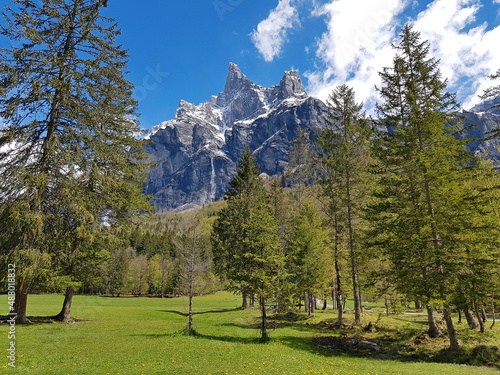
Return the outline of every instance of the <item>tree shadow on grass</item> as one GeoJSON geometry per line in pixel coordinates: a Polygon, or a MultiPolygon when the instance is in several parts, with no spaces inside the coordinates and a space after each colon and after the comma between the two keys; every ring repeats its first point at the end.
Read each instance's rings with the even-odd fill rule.
{"type": "MultiPolygon", "coordinates": [[[[220,313],[234,312],[235,311],[241,310],[241,308],[232,308],[230,309],[222,309],[214,310],[198,311],[194,311],[193,314],[194,315],[215,314],[220,313]]],[[[176,310],[166,310],[162,309],[164,310],[158,310],[161,312],[170,313],[179,315],[183,317],[188,317],[189,313],[176,310]]]]}
{"type": "Polygon", "coordinates": [[[195,338],[211,340],[234,343],[241,343],[245,344],[258,343],[259,339],[250,337],[237,337],[225,335],[223,336],[209,335],[198,332],[199,331],[190,332],[186,329],[170,333],[158,334],[150,334],[130,335],[133,337],[139,337],[155,339],[170,338],[184,336],[189,336],[195,338]]]}
{"type": "MultiPolygon", "coordinates": [[[[27,316],[28,322],[24,323],[16,322],[16,325],[24,326],[22,325],[31,326],[43,325],[62,324],[78,324],[86,322],[90,322],[94,319],[84,318],[73,317],[68,321],[66,322],[58,320],[55,316],[27,316]]],[[[0,325],[7,325],[10,323],[6,320],[10,318],[5,316],[0,316],[0,325]]]]}
{"type": "MultiPolygon", "coordinates": [[[[500,350],[495,346],[480,345],[473,348],[463,349],[458,352],[449,349],[447,335],[433,339],[426,334],[427,321],[408,321],[402,318],[395,319],[414,324],[414,326],[405,328],[380,325],[370,323],[365,326],[351,326],[332,329],[332,324],[326,325],[324,320],[314,324],[307,323],[308,317],[300,317],[296,319],[283,319],[280,315],[270,316],[268,327],[272,341],[279,342],[291,348],[329,357],[338,356],[356,357],[404,362],[455,363],[476,366],[487,366],[500,368],[500,350]],[[310,333],[310,336],[290,335],[273,338],[273,329],[279,329],[286,327],[297,331],[310,333]]],[[[251,323],[224,323],[220,326],[259,331],[258,319],[256,316],[251,323]]],[[[234,342],[235,338],[207,336],[211,339],[229,342],[234,342]]],[[[255,343],[256,339],[235,339],[241,342],[255,343]]]]}

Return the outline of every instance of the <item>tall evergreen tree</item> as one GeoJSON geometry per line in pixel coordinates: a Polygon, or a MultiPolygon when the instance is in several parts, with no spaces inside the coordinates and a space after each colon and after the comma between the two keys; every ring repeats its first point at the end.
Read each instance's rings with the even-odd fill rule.
{"type": "Polygon", "coordinates": [[[413,300],[424,300],[428,307],[430,335],[439,334],[432,311],[433,304],[442,304],[452,349],[458,349],[458,343],[450,313],[449,300],[459,266],[456,261],[461,251],[460,228],[463,221],[463,212],[457,212],[453,203],[460,191],[465,172],[474,166],[474,160],[465,149],[467,141],[458,139],[454,135],[461,130],[457,119],[455,95],[446,91],[446,80],[442,80],[437,61],[429,56],[429,42],[421,41],[420,34],[407,25],[402,30],[399,43],[394,47],[397,51],[391,68],[384,68],[380,74],[383,84],[379,91],[383,102],[376,107],[388,131],[380,133],[373,149],[378,158],[380,178],[376,195],[378,202],[370,207],[369,214],[374,229],[371,235],[374,244],[380,247],[391,262],[398,290],[413,300]]]}
{"type": "Polygon", "coordinates": [[[324,187],[334,184],[335,188],[324,191],[334,195],[329,198],[337,202],[339,210],[337,218],[346,232],[346,241],[350,259],[354,301],[355,321],[359,323],[361,314],[361,302],[358,263],[360,258],[362,225],[360,217],[362,208],[366,203],[370,193],[367,176],[369,160],[370,127],[362,110],[363,104],[356,103],[354,91],[346,85],[341,85],[333,90],[327,103],[329,109],[325,120],[327,125],[323,130],[318,140],[322,150],[322,162],[325,168],[331,171],[322,180],[324,187]]]}
{"type": "MultiPolygon", "coordinates": [[[[82,250],[81,243],[92,239],[92,229],[101,221],[115,222],[128,217],[137,209],[148,209],[149,205],[141,193],[147,166],[139,161],[145,159],[142,141],[138,141],[139,125],[135,119],[137,102],[132,98],[133,85],[124,78],[128,55],[115,41],[120,32],[113,20],[100,16],[100,10],[108,0],[46,0],[39,2],[28,0],[14,0],[16,11],[7,7],[4,15],[8,24],[0,30],[3,36],[22,43],[20,48],[0,49],[0,115],[7,125],[0,130],[0,169],[2,176],[0,184],[1,216],[20,229],[18,233],[8,233],[4,239],[3,255],[12,259],[22,253],[64,255],[69,261],[68,267],[60,265],[59,271],[70,275],[72,255],[82,250]]],[[[27,294],[30,288],[24,270],[20,266],[16,304],[17,319],[26,320],[25,314],[27,294]]]]}
{"type": "Polygon", "coordinates": [[[301,211],[294,219],[288,241],[286,256],[287,263],[287,270],[291,275],[292,283],[294,287],[294,294],[299,298],[304,296],[306,311],[310,316],[316,303],[315,298],[318,291],[323,291],[325,282],[327,258],[329,244],[328,233],[323,226],[316,209],[313,205],[305,202],[301,211]]]}
{"type": "Polygon", "coordinates": [[[297,202],[300,211],[304,198],[304,194],[306,190],[306,184],[312,180],[313,176],[314,168],[312,168],[312,159],[311,142],[309,138],[309,131],[299,127],[295,138],[292,142],[288,157],[288,165],[285,171],[285,177],[295,189],[297,196],[297,202]]]}
{"type": "Polygon", "coordinates": [[[500,216],[500,177],[496,168],[491,161],[479,159],[478,167],[470,171],[460,190],[456,193],[452,208],[459,218],[457,225],[459,229],[458,236],[460,243],[460,254],[456,250],[455,254],[458,258],[459,265],[453,298],[453,302],[466,313],[467,320],[473,327],[474,323],[468,313],[469,308],[474,311],[478,319],[480,329],[484,334],[484,326],[481,314],[483,306],[488,306],[491,300],[495,298],[495,292],[498,288],[499,283],[500,253],[498,247],[500,232],[499,220],[500,216]]]}
{"type": "MultiPolygon", "coordinates": [[[[276,178],[271,184],[270,197],[273,215],[278,225],[277,233],[280,243],[280,248],[278,251],[279,254],[287,254],[287,245],[291,230],[291,223],[293,215],[293,210],[290,209],[293,207],[293,202],[285,193],[284,189],[276,178]]],[[[281,312],[285,310],[291,306],[293,302],[291,298],[293,294],[294,284],[286,277],[279,277],[278,279],[276,301],[276,311],[281,312]]],[[[290,270],[286,268],[286,264],[277,271],[284,275],[289,275],[290,270]]]]}
{"type": "Polygon", "coordinates": [[[226,194],[227,206],[220,211],[217,220],[214,224],[212,239],[214,262],[217,272],[223,275],[233,283],[242,293],[255,294],[259,299],[262,317],[261,324],[261,340],[268,340],[266,303],[276,295],[276,286],[280,284],[280,279],[286,278],[282,271],[284,264],[284,254],[280,252],[280,242],[277,234],[278,225],[273,215],[273,209],[262,181],[259,177],[259,169],[248,146],[238,163],[237,174],[230,183],[231,188],[226,194]]]}

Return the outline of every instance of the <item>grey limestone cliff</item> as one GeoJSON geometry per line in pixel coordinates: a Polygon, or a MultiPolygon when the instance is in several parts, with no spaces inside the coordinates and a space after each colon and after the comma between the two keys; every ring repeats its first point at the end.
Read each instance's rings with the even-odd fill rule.
{"type": "MultiPolygon", "coordinates": [[[[149,171],[149,181],[144,188],[145,193],[153,195],[152,202],[158,211],[171,210],[181,211],[200,207],[220,199],[228,188],[228,183],[236,173],[236,163],[248,144],[262,171],[270,176],[282,173],[287,164],[287,154],[298,128],[322,128],[327,106],[321,101],[308,96],[297,71],[287,71],[278,85],[267,88],[255,84],[244,75],[236,64],[231,63],[223,92],[211,97],[207,102],[196,105],[181,100],[174,119],[155,126],[147,137],[152,141],[146,148],[150,161],[157,165],[149,171]]],[[[470,146],[475,151],[483,152],[500,164],[499,139],[485,139],[493,129],[500,128],[500,111],[486,109],[497,102],[479,104],[469,111],[463,111],[466,123],[470,128],[464,136],[477,138],[470,146]]]]}
{"type": "Polygon", "coordinates": [[[152,202],[158,210],[173,210],[180,211],[199,207],[217,200],[225,194],[229,183],[236,171],[236,162],[242,154],[245,147],[250,146],[262,171],[269,175],[281,174],[287,163],[287,152],[299,126],[303,128],[321,127],[326,107],[320,100],[308,96],[297,71],[286,71],[278,86],[267,88],[257,85],[249,80],[240,70],[236,64],[231,63],[223,92],[211,97],[207,102],[197,105],[181,100],[174,119],[155,126],[147,137],[152,141],[146,148],[150,161],[157,165],[149,171],[149,182],[144,186],[145,193],[153,195],[152,202]]]}

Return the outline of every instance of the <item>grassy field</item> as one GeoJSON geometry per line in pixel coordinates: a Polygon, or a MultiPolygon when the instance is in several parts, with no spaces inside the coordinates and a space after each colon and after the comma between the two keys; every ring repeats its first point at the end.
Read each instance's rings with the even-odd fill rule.
{"type": "MultiPolygon", "coordinates": [[[[450,374],[454,375],[487,374],[499,374],[498,369],[430,362],[446,356],[446,340],[438,339],[429,344],[421,334],[425,332],[424,317],[400,315],[389,318],[369,312],[363,316],[365,326],[370,320],[374,328],[368,332],[361,329],[329,330],[327,322],[335,319],[334,312],[318,312],[311,318],[298,314],[291,314],[272,320],[271,343],[258,344],[258,310],[238,310],[240,300],[226,292],[195,299],[195,322],[198,336],[194,337],[185,334],[187,299],[121,298],[75,296],[73,303],[74,322],[69,324],[42,322],[16,327],[16,369],[8,368],[5,354],[0,363],[0,374],[39,374],[43,375],[112,374],[296,374],[367,374],[371,375],[400,374],[450,374]],[[346,337],[365,337],[382,345],[381,351],[353,350],[348,356],[336,347],[329,347],[329,340],[345,341],[346,337]],[[407,357],[396,354],[396,345],[400,351],[402,344],[408,353],[407,357]],[[424,344],[415,343],[415,337],[421,337],[424,344]],[[433,360],[432,353],[439,353],[433,360]]],[[[58,312],[64,297],[57,295],[29,296],[28,315],[38,316],[53,315],[58,312]]],[[[459,337],[469,345],[490,344],[500,338],[498,324],[496,330],[480,338],[479,333],[460,330],[459,337]]],[[[8,350],[7,326],[3,323],[0,327],[0,347],[4,353],[8,350]]],[[[0,306],[7,306],[6,296],[0,296],[0,306]]]]}

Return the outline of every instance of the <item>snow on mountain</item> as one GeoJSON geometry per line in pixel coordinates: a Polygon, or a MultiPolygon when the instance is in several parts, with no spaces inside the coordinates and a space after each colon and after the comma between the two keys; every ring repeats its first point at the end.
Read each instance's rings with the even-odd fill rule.
{"type": "MultiPolygon", "coordinates": [[[[146,138],[152,141],[146,148],[150,161],[157,165],[149,171],[149,182],[144,186],[145,193],[153,195],[152,202],[158,210],[184,210],[198,208],[221,198],[228,189],[228,184],[236,172],[236,163],[246,146],[250,146],[262,172],[270,176],[283,173],[291,141],[295,138],[298,127],[307,128],[321,128],[324,124],[325,104],[319,100],[308,96],[297,71],[286,71],[278,85],[267,88],[255,84],[244,75],[236,64],[230,63],[224,91],[197,106],[181,99],[174,119],[162,123],[152,128],[146,138]]],[[[485,138],[492,129],[500,127],[500,113],[486,110],[493,103],[483,103],[468,111],[463,112],[467,125],[472,125],[466,137],[485,138]]],[[[500,141],[493,139],[471,143],[472,150],[486,152],[495,160],[500,162],[500,141]]]]}
{"type": "Polygon", "coordinates": [[[297,72],[287,70],[278,85],[267,88],[255,84],[244,75],[236,64],[230,63],[224,91],[215,96],[211,96],[208,101],[197,105],[181,100],[174,119],[163,122],[153,128],[145,138],[153,141],[146,149],[152,162],[157,164],[149,173],[150,180],[145,187],[145,192],[153,195],[152,202],[158,210],[181,210],[199,207],[221,198],[228,188],[228,183],[236,172],[236,162],[247,145],[251,147],[263,172],[271,175],[283,172],[290,142],[295,137],[298,126],[307,127],[321,127],[326,106],[320,101],[308,96],[297,72]]]}

